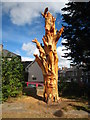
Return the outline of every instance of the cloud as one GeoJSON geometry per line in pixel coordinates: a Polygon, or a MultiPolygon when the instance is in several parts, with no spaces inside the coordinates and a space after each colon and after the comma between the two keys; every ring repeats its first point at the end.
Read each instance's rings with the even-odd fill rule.
{"type": "MultiPolygon", "coordinates": [[[[65,67],[70,67],[70,62],[72,61],[68,60],[66,60],[68,59],[61,56],[64,56],[64,53],[69,53],[71,51],[69,50],[66,51],[65,49],[64,51],[62,50],[67,48],[64,46],[60,46],[58,47],[57,48],[57,52],[59,60],[58,65],[60,68],[65,67]]],[[[62,42],[66,42],[66,40],[64,39],[62,39],[62,42]]]]}
{"type": "Polygon", "coordinates": [[[31,24],[35,18],[39,17],[41,12],[43,12],[46,7],[48,7],[50,12],[54,14],[52,15],[56,15],[56,13],[61,13],[61,8],[63,8],[65,4],[65,2],[66,4],[68,0],[66,0],[66,1],[58,3],[56,2],[46,2],[48,3],[44,2],[46,3],[42,2],[10,2],[12,3],[8,2],[3,3],[3,12],[7,14],[10,14],[10,16],[12,23],[21,26],[19,25],[31,24]]]}
{"type": "MultiPolygon", "coordinates": [[[[61,57],[65,55],[63,54],[66,53],[71,52],[69,51],[71,50],[65,51],[62,50],[66,48],[64,46],[60,46],[58,47],[57,48],[57,52],[59,60],[58,64],[60,68],[61,66],[61,68],[64,67],[70,67],[70,62],[72,61],[70,61],[63,57],[61,57]]],[[[37,48],[36,49],[36,45],[35,45],[31,42],[27,43],[23,43],[22,48],[23,52],[24,50],[28,56],[32,56],[34,54],[38,54],[39,56],[39,52],[37,48]]],[[[33,61],[34,60],[34,56],[33,58],[27,57],[22,57],[22,61],[33,61]]],[[[65,41],[63,38],[62,41],[65,41]]]]}
{"type": "Polygon", "coordinates": [[[28,56],[32,55],[33,54],[38,54],[39,56],[39,52],[35,45],[31,42],[27,43],[23,43],[22,48],[23,52],[24,50],[28,56]]]}
{"type": "Polygon", "coordinates": [[[35,58],[25,57],[21,57],[22,61],[33,61],[34,59],[35,58]]]}

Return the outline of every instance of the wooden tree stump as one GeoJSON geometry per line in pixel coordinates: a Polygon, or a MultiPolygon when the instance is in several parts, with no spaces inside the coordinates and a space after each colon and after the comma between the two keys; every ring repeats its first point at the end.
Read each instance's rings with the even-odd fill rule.
{"type": "Polygon", "coordinates": [[[48,8],[46,8],[44,12],[45,13],[41,13],[42,15],[45,19],[45,35],[42,39],[44,44],[44,48],[42,48],[42,47],[39,42],[38,42],[36,38],[33,40],[31,41],[35,43],[36,43],[37,48],[39,49],[40,55],[41,56],[39,56],[35,54],[34,55],[36,59],[35,59],[39,65],[41,67],[44,79],[44,101],[48,103],[48,102],[53,101],[57,101],[58,99],[58,57],[56,49],[56,45],[63,31],[64,27],[62,27],[57,33],[57,30],[55,28],[55,20],[56,20],[52,15],[49,11],[48,13],[48,8]]]}

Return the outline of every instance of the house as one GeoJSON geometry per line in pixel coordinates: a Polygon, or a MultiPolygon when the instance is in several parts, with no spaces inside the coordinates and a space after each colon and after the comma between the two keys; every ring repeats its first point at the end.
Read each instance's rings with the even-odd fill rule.
{"type": "Polygon", "coordinates": [[[0,44],[0,57],[2,53],[3,46],[4,45],[0,44]]]}
{"type": "Polygon", "coordinates": [[[85,72],[83,67],[74,66],[70,66],[72,67],[65,69],[67,68],[63,69],[65,68],[59,69],[58,74],[59,80],[59,82],[62,77],[63,79],[63,81],[66,82],[71,82],[72,81],[80,83],[86,83],[86,85],[89,81],[90,75],[90,71],[87,72],[86,70],[85,72]]]}
{"type": "Polygon", "coordinates": [[[28,82],[34,82],[43,83],[44,80],[43,77],[42,71],[37,62],[35,60],[29,64],[25,69],[26,72],[28,72],[28,82]]]}
{"type": "Polygon", "coordinates": [[[3,49],[3,45],[1,43],[0,45],[0,55],[3,59],[3,57],[7,57],[9,61],[12,57],[16,57],[20,58],[21,61],[21,56],[9,51],[10,50],[3,49]]]}
{"type": "MultiPolygon", "coordinates": [[[[11,60],[12,57],[16,57],[20,58],[21,61],[21,56],[9,51],[10,50],[3,49],[3,45],[1,43],[0,45],[0,80],[1,80],[2,68],[2,62],[4,59],[2,58],[7,57],[8,60],[11,60]]],[[[0,89],[1,87],[1,81],[0,82],[0,89]]]]}
{"type": "Polygon", "coordinates": [[[8,57],[8,59],[12,58],[13,57],[17,57],[21,59],[21,56],[9,51],[10,50],[7,50],[3,49],[2,53],[2,57],[8,57]]]}
{"type": "MultiPolygon", "coordinates": [[[[38,82],[43,83],[43,76],[42,71],[38,64],[36,63],[38,62],[32,61],[20,61],[22,62],[25,73],[24,72],[25,81],[26,81],[30,82],[28,81],[33,82],[38,82]]],[[[1,43],[0,46],[0,54],[1,58],[6,57],[7,57],[9,61],[12,57],[19,57],[21,60],[21,56],[18,55],[14,53],[9,51],[10,50],[3,49],[3,45],[1,43]]]]}
{"type": "Polygon", "coordinates": [[[27,82],[28,80],[28,72],[25,70],[26,68],[32,61],[21,61],[22,65],[23,65],[24,77],[24,81],[27,82]]]}
{"type": "Polygon", "coordinates": [[[32,61],[21,61],[23,65],[24,71],[25,69],[32,61]]]}
{"type": "MultiPolygon", "coordinates": [[[[2,88],[1,90],[2,83],[1,78],[2,80],[2,60],[1,62],[2,58],[2,45],[0,43],[0,93],[1,95],[2,88]]],[[[0,97],[1,97],[2,96],[0,96],[0,97]]]]}

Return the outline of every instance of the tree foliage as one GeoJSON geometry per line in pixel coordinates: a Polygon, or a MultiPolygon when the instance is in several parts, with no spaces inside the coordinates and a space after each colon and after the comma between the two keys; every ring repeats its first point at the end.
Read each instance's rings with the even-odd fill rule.
{"type": "Polygon", "coordinates": [[[13,57],[9,59],[7,58],[9,57],[4,57],[2,63],[2,96],[3,100],[5,100],[9,97],[14,97],[20,94],[21,94],[22,90],[23,73],[23,65],[21,63],[20,59],[17,57],[13,57]]]}
{"type": "Polygon", "coordinates": [[[75,63],[80,65],[81,63],[85,63],[87,69],[90,70],[90,44],[89,40],[90,30],[90,13],[89,15],[90,8],[90,2],[69,2],[69,3],[65,5],[68,5],[61,10],[65,13],[63,15],[62,13],[63,19],[63,26],[65,27],[63,35],[63,38],[66,39],[66,43],[61,43],[66,46],[65,47],[71,51],[72,52],[70,52],[63,57],[71,57],[71,58],[74,64],[75,63]]]}

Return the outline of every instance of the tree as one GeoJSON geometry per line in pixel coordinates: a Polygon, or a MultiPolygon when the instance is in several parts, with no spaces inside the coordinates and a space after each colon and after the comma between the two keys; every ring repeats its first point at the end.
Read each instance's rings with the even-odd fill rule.
{"type": "Polygon", "coordinates": [[[20,94],[21,94],[22,90],[23,73],[23,65],[21,63],[20,59],[17,57],[12,57],[10,61],[10,59],[7,58],[9,57],[4,57],[2,63],[2,96],[3,100],[5,100],[9,97],[14,97],[20,94]]]}
{"type": "Polygon", "coordinates": [[[49,11],[48,13],[48,8],[46,8],[44,12],[43,14],[42,12],[42,15],[45,19],[45,36],[43,36],[42,41],[43,39],[44,47],[42,47],[38,41],[37,40],[37,39],[32,40],[32,42],[36,43],[38,50],[39,48],[40,55],[41,56],[39,56],[35,54],[34,53],[35,59],[41,68],[42,70],[44,81],[44,99],[46,102],[53,101],[57,101],[58,99],[58,58],[56,50],[56,45],[62,33],[64,28],[62,27],[57,33],[57,30],[55,28],[55,20],[56,20],[52,15],[49,11]]]}
{"type": "Polygon", "coordinates": [[[71,57],[71,59],[73,62],[74,63],[80,65],[83,63],[83,66],[84,64],[89,72],[90,68],[90,44],[89,40],[90,30],[90,17],[89,13],[90,9],[90,2],[69,2],[69,3],[65,5],[68,5],[61,10],[66,13],[62,14],[63,18],[63,26],[65,27],[64,32],[62,37],[65,39],[66,39],[66,43],[62,43],[66,48],[67,49],[68,49],[72,52],[66,53],[64,57],[71,57]]]}

